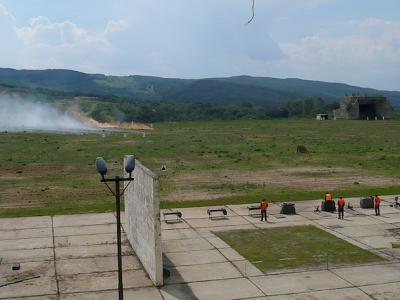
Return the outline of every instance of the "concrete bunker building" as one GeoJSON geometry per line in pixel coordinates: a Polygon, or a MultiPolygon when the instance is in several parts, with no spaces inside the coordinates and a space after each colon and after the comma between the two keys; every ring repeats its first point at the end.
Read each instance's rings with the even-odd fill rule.
{"type": "Polygon", "coordinates": [[[371,119],[371,120],[376,118],[381,119],[388,119],[392,117],[394,112],[393,108],[390,104],[386,97],[380,96],[371,96],[354,94],[350,96],[344,96],[340,104],[340,108],[333,111],[334,118],[339,119],[371,119]]]}

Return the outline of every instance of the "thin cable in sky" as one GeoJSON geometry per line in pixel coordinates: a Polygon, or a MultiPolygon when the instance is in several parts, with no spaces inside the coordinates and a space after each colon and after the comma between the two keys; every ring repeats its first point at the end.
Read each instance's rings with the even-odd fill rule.
{"type": "Polygon", "coordinates": [[[255,16],[255,0],[252,0],[252,15],[250,19],[246,24],[250,24],[253,20],[255,16]]]}

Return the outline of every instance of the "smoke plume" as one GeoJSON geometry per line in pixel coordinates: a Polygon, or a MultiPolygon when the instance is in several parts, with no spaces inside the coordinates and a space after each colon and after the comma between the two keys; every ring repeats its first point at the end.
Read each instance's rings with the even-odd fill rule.
{"type": "Polygon", "coordinates": [[[87,130],[91,128],[80,121],[67,114],[60,112],[49,104],[41,102],[37,102],[30,100],[3,94],[0,94],[0,131],[8,130],[10,131],[33,130],[56,131],[66,131],[87,130]]]}

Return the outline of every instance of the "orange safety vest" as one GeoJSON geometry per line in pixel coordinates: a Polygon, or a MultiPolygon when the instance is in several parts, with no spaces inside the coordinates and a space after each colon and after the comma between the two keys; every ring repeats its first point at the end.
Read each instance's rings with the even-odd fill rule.
{"type": "Polygon", "coordinates": [[[374,201],[375,203],[375,205],[380,205],[381,201],[380,197],[375,197],[374,201]]]}
{"type": "Polygon", "coordinates": [[[266,210],[268,206],[268,205],[267,201],[261,201],[261,210],[266,210]]]}
{"type": "Polygon", "coordinates": [[[338,207],[339,207],[341,208],[345,206],[345,200],[342,198],[341,197],[338,201],[338,207]]]}
{"type": "Polygon", "coordinates": [[[325,194],[325,200],[327,201],[331,201],[332,199],[332,194],[325,194]]]}

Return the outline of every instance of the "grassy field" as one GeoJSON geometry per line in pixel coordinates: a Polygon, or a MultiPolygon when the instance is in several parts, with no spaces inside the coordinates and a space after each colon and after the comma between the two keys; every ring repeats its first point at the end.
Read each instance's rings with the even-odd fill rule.
{"type": "Polygon", "coordinates": [[[294,227],[288,227],[268,229],[246,230],[239,230],[214,233],[221,238],[250,262],[252,262],[263,272],[280,269],[288,269],[310,267],[329,267],[350,264],[356,264],[383,260],[382,258],[368,251],[355,246],[320,229],[313,226],[298,226],[294,227]]]}
{"type": "Polygon", "coordinates": [[[160,179],[160,191],[163,207],[181,207],[254,202],[265,196],[271,201],[316,199],[329,189],[336,197],[339,193],[345,196],[400,193],[398,137],[400,130],[400,121],[337,121],[319,122],[312,120],[270,120],[266,121],[229,121],[164,123],[156,124],[154,132],[148,134],[145,138],[138,132],[128,132],[126,138],[123,132],[94,133],[76,134],[32,133],[0,133],[0,216],[14,216],[107,211],[113,208],[114,201],[100,182],[94,166],[94,158],[102,155],[107,161],[111,174],[121,174],[123,154],[134,154],[147,166],[156,172],[160,179]],[[305,145],[309,153],[295,153],[298,145],[305,145]],[[165,163],[168,170],[162,172],[159,167],[165,163]]]}

